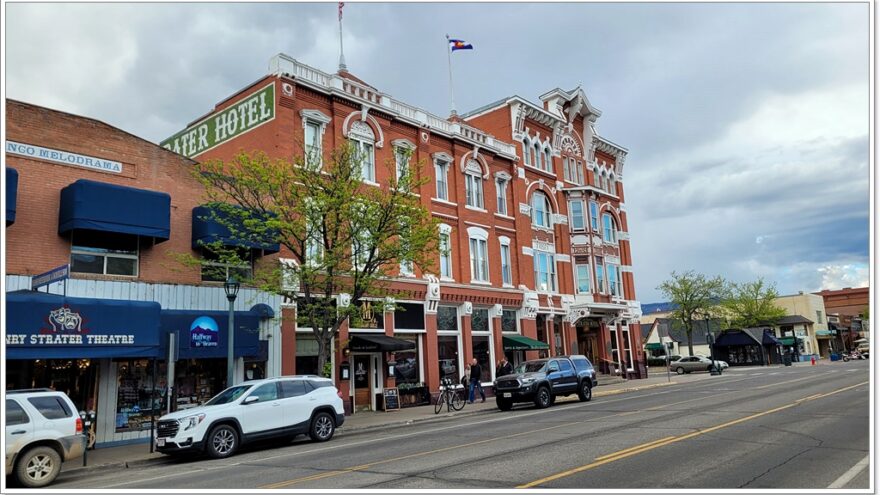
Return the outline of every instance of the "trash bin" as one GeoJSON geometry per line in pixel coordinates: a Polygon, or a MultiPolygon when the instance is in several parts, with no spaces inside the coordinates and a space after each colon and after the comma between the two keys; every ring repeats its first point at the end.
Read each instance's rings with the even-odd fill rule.
{"type": "Polygon", "coordinates": [[[785,354],[783,357],[783,364],[786,366],[792,366],[792,358],[791,354],[785,354]]]}

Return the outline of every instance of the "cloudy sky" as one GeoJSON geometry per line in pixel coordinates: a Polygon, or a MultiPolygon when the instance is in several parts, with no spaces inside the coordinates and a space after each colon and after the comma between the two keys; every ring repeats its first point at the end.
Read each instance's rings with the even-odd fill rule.
{"type": "MultiPolygon", "coordinates": [[[[741,282],[761,277],[776,283],[782,293],[867,285],[869,265],[869,4],[532,4],[346,3],[344,45],[350,71],[386,93],[440,115],[449,114],[445,34],[471,41],[476,50],[455,53],[456,100],[461,113],[514,93],[535,102],[549,88],[582,85],[594,106],[602,109],[598,133],[630,149],[624,173],[638,299],[645,303],[663,300],[655,288],[674,270],[695,270],[741,282]]],[[[6,96],[93,117],[157,142],[179,130],[222,99],[266,74],[270,56],[282,52],[329,73],[335,71],[338,54],[336,4],[5,4],[6,96]]]]}

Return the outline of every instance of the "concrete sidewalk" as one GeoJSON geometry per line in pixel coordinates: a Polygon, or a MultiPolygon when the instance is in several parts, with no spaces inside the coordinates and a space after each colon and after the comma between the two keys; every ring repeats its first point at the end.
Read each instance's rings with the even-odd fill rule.
{"type": "MultiPolygon", "coordinates": [[[[460,411],[447,412],[445,406],[439,414],[434,414],[434,405],[412,407],[386,412],[362,412],[346,417],[345,424],[336,432],[339,437],[391,428],[398,428],[416,424],[454,421],[460,418],[492,413],[498,411],[493,397],[488,397],[484,404],[478,400],[473,404],[468,404],[460,411]]],[[[62,473],[84,475],[93,470],[112,468],[129,468],[165,462],[168,457],[158,453],[149,453],[150,447],[148,443],[141,443],[115,447],[101,448],[88,451],[87,466],[83,467],[81,458],[72,460],[63,464],[62,473]]],[[[612,395],[672,385],[681,381],[681,377],[673,376],[672,381],[668,381],[665,372],[639,380],[625,380],[615,377],[599,376],[600,383],[593,394],[594,399],[612,395]]],[[[577,401],[576,395],[566,398],[559,398],[558,403],[577,401]]],[[[694,381],[703,375],[689,375],[687,381],[694,381]]],[[[526,403],[517,407],[532,407],[526,403]]]]}

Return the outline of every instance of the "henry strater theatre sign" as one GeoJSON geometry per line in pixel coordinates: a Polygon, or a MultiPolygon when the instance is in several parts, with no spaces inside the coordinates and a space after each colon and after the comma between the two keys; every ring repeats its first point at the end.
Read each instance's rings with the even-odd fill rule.
{"type": "Polygon", "coordinates": [[[208,117],[176,134],[160,143],[161,146],[182,155],[192,158],[228,140],[251,130],[273,119],[275,115],[275,99],[274,82],[261,89],[230,107],[208,117]]]}
{"type": "Polygon", "coordinates": [[[6,345],[130,345],[135,343],[135,336],[130,334],[91,334],[89,329],[85,325],[85,320],[79,313],[66,306],[64,306],[50,312],[46,321],[47,325],[40,329],[38,334],[24,334],[6,333],[6,345]]]}

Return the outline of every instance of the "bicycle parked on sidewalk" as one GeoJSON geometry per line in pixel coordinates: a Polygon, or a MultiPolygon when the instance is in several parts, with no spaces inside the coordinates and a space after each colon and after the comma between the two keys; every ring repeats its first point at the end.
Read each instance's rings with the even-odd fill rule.
{"type": "Polygon", "coordinates": [[[466,403],[463,390],[453,389],[453,380],[444,377],[441,381],[440,393],[435,404],[435,414],[439,414],[444,404],[447,406],[447,412],[454,410],[457,411],[462,410],[466,403]]]}

